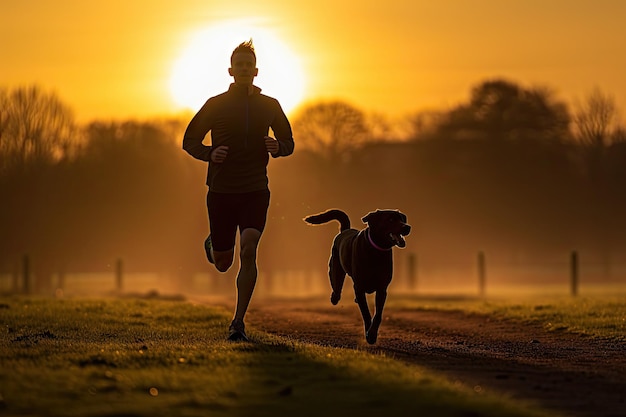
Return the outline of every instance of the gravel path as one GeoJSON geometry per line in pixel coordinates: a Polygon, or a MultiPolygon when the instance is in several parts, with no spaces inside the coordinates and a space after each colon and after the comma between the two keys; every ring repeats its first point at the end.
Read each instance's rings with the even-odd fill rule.
{"type": "Polygon", "coordinates": [[[433,370],[455,382],[467,385],[478,391],[491,391],[507,393],[514,398],[532,401],[549,410],[554,410],[568,416],[582,416],[605,417],[626,416],[626,344],[558,331],[548,331],[537,325],[522,324],[514,321],[494,319],[488,316],[458,312],[420,311],[387,308],[377,344],[371,347],[364,340],[362,324],[356,305],[345,299],[337,307],[321,300],[291,301],[253,302],[246,319],[249,327],[309,343],[352,349],[364,349],[433,370]]]}

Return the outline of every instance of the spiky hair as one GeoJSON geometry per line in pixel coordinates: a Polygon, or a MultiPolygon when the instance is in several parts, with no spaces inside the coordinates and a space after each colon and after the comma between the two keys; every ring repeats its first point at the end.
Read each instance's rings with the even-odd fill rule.
{"type": "Polygon", "coordinates": [[[249,40],[241,43],[233,50],[233,51],[231,55],[231,63],[233,58],[236,53],[250,53],[254,56],[255,62],[256,60],[256,56],[254,47],[252,39],[249,40]]]}

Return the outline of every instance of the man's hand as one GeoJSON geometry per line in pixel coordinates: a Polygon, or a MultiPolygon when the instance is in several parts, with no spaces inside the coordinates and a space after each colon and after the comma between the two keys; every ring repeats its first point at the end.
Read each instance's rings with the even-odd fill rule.
{"type": "Polygon", "coordinates": [[[226,159],[228,152],[228,146],[224,145],[222,145],[217,147],[211,152],[210,157],[211,161],[215,163],[222,163],[226,159]]]}
{"type": "Polygon", "coordinates": [[[273,138],[269,136],[264,136],[265,142],[266,150],[273,155],[276,155],[279,151],[280,149],[278,141],[273,138]]]}

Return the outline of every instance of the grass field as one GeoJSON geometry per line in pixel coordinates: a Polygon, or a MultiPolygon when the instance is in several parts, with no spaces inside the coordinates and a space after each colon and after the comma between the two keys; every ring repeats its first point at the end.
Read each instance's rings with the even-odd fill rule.
{"type": "Polygon", "coordinates": [[[611,296],[606,295],[583,297],[555,296],[544,297],[536,296],[529,297],[518,297],[513,301],[509,298],[489,298],[485,299],[475,298],[440,299],[407,297],[398,297],[390,302],[391,306],[420,310],[456,310],[528,322],[538,323],[548,330],[573,332],[595,337],[609,338],[621,341],[626,341],[626,296],[621,295],[611,296]]]}
{"type": "Polygon", "coordinates": [[[93,416],[276,416],[287,415],[310,416],[373,416],[402,414],[440,416],[537,416],[544,414],[528,405],[490,394],[474,392],[471,388],[451,384],[437,375],[383,356],[361,351],[310,345],[272,336],[250,329],[254,343],[232,343],[224,340],[230,314],[223,309],[176,301],[153,299],[57,299],[0,297],[0,320],[2,335],[0,342],[0,415],[93,416]]]}

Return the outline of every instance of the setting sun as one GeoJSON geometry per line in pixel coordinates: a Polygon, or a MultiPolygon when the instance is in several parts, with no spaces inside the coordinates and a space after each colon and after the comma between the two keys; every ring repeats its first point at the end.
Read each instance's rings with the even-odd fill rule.
{"type": "Polygon", "coordinates": [[[254,83],[263,89],[263,93],[278,99],[285,112],[291,111],[303,99],[305,87],[305,78],[297,56],[281,40],[268,30],[257,26],[250,22],[239,20],[216,25],[200,31],[191,36],[188,44],[174,64],[169,84],[171,95],[176,104],[187,109],[196,110],[210,97],[225,91],[232,80],[228,73],[231,52],[241,42],[252,39],[256,50],[259,73],[254,83]]]}

